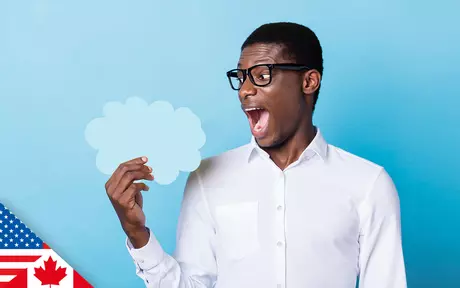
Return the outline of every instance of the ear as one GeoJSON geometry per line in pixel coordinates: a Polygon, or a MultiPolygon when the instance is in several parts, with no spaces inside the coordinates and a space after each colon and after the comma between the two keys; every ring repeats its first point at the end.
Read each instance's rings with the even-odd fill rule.
{"type": "Polygon", "coordinates": [[[321,76],[320,74],[317,70],[313,69],[308,71],[304,74],[302,86],[302,90],[305,95],[311,95],[316,91],[318,90],[321,82],[321,76]]]}

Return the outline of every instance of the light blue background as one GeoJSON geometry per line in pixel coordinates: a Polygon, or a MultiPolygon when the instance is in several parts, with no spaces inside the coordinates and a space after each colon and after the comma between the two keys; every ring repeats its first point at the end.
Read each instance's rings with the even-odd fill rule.
{"type": "MultiPolygon", "coordinates": [[[[0,200],[96,287],[144,287],[134,272],[134,266],[124,246],[124,236],[104,191],[105,177],[95,167],[95,153],[84,140],[84,129],[89,121],[101,115],[103,105],[109,101],[122,101],[131,96],[140,96],[148,101],[167,100],[176,107],[187,106],[201,118],[207,141],[202,151],[205,158],[250,141],[249,129],[235,94],[229,87],[224,72],[236,65],[240,45],[251,31],[262,23],[287,20],[306,24],[315,30],[324,48],[325,74],[314,122],[321,128],[329,142],[385,166],[396,182],[401,198],[403,237],[409,287],[460,287],[460,186],[459,182],[460,112],[460,22],[458,1],[403,1],[397,0],[307,1],[75,1],[0,1],[0,162],[1,188],[0,200]]],[[[153,185],[145,196],[148,222],[168,253],[174,250],[175,227],[186,174],[182,174],[171,186],[153,185]]]]}

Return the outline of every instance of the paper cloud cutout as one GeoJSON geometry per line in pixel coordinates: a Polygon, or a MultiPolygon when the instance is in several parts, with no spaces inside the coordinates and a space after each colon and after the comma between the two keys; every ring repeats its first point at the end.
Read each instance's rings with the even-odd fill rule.
{"type": "Polygon", "coordinates": [[[96,159],[96,166],[103,173],[109,175],[122,163],[133,158],[144,156],[149,158],[148,165],[152,167],[155,180],[158,184],[167,185],[175,181],[180,171],[191,172],[198,168],[201,160],[200,148],[205,144],[206,138],[205,134],[201,127],[201,120],[188,108],[182,107],[175,110],[171,104],[165,101],[157,101],[150,104],[138,97],[132,97],[127,99],[125,104],[118,102],[108,102],[103,109],[104,117],[94,119],[88,123],[85,132],[85,138],[89,145],[98,151],[96,159]]]}

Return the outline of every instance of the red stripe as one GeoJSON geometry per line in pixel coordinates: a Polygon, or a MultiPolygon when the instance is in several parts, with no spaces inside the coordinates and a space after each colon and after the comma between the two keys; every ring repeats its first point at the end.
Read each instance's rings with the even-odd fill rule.
{"type": "Polygon", "coordinates": [[[5,287],[6,288],[27,288],[27,269],[25,269],[21,272],[14,278],[8,283],[3,284],[6,286],[0,286],[1,288],[5,287]]]}
{"type": "Polygon", "coordinates": [[[13,279],[8,282],[0,282],[0,288],[27,288],[27,269],[1,269],[0,271],[11,271],[12,273],[17,272],[14,274],[17,274],[13,279]]]}
{"type": "Polygon", "coordinates": [[[50,248],[44,241],[43,244],[43,249],[50,249],[50,248]]]}
{"type": "Polygon", "coordinates": [[[0,269],[0,275],[16,275],[20,272],[24,270],[25,269],[0,269]]]}
{"type": "Polygon", "coordinates": [[[74,276],[73,287],[80,288],[93,288],[93,286],[86,281],[81,275],[74,270],[73,275],[74,273],[74,276]]]}
{"type": "Polygon", "coordinates": [[[0,262],[34,262],[40,258],[42,256],[18,256],[14,255],[10,256],[1,256],[0,254],[0,262]]]}

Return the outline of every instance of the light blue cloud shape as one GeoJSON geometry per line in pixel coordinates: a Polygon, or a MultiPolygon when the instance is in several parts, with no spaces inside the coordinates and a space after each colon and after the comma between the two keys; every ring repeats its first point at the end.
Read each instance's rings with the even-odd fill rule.
{"type": "Polygon", "coordinates": [[[135,157],[146,156],[150,159],[147,165],[152,167],[156,183],[164,185],[171,184],[178,176],[180,171],[189,172],[193,171],[199,166],[201,159],[200,148],[205,144],[206,138],[205,134],[201,127],[201,120],[188,108],[182,107],[175,110],[171,104],[165,101],[157,101],[150,104],[138,97],[132,97],[127,99],[125,104],[118,102],[107,102],[103,109],[104,117],[94,119],[88,123],[85,132],[85,138],[89,145],[98,151],[96,159],[96,166],[103,173],[109,175],[122,163],[135,157]]]}

